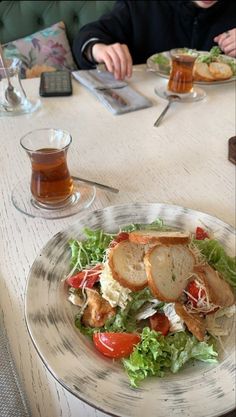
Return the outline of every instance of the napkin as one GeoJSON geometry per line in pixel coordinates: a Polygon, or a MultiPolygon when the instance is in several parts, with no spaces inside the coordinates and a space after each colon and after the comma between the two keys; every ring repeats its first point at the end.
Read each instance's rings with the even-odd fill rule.
{"type": "Polygon", "coordinates": [[[30,414],[26,400],[26,398],[20,383],[13,360],[10,352],[7,338],[3,324],[3,321],[0,316],[0,417],[30,417],[30,414]]]}
{"type": "Polygon", "coordinates": [[[115,80],[112,74],[107,71],[100,72],[96,70],[81,70],[72,72],[74,78],[90,90],[102,103],[108,110],[117,115],[122,114],[141,109],[147,108],[152,106],[152,102],[129,86],[127,82],[115,80]]]}

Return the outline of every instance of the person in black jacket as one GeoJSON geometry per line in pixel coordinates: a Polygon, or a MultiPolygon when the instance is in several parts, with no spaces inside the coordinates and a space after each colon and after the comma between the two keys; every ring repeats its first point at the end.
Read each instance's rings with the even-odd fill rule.
{"type": "Polygon", "coordinates": [[[147,58],[153,54],[179,47],[193,48],[199,50],[210,50],[212,46],[218,44],[223,52],[231,56],[236,56],[236,0],[230,0],[126,0],[118,0],[110,13],[103,15],[98,21],[87,24],[80,31],[74,42],[73,51],[79,67],[83,69],[95,68],[97,63],[105,63],[107,70],[113,73],[116,79],[121,79],[132,76],[132,65],[146,62],[147,58]]]}

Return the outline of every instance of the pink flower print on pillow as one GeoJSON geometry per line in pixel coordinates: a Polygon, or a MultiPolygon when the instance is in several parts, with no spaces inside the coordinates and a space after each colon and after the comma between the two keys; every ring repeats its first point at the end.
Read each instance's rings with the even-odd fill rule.
{"type": "Polygon", "coordinates": [[[42,46],[42,47],[41,51],[46,55],[45,60],[46,63],[49,59],[51,65],[60,66],[64,66],[66,62],[66,56],[67,52],[65,48],[60,43],[56,42],[56,43],[52,40],[48,40],[48,42],[42,46]]]}

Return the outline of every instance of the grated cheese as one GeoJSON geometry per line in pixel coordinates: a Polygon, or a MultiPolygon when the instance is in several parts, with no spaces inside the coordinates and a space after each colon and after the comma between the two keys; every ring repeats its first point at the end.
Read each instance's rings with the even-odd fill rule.
{"type": "Polygon", "coordinates": [[[170,322],[170,327],[169,331],[171,332],[175,332],[184,331],[185,329],[184,322],[177,314],[175,310],[174,303],[166,303],[163,308],[163,310],[165,314],[168,318],[170,322]]]}
{"type": "Polygon", "coordinates": [[[184,293],[191,299],[187,302],[186,307],[188,311],[189,309],[191,313],[209,313],[219,308],[219,306],[211,302],[210,303],[209,297],[204,284],[200,278],[194,274],[196,277],[194,281],[198,290],[198,299],[194,298],[192,294],[191,294],[186,290],[184,290],[184,293]],[[196,305],[197,306],[193,306],[191,300],[195,301],[196,305]]]}
{"type": "Polygon", "coordinates": [[[129,294],[131,293],[131,290],[127,288],[122,287],[116,280],[114,280],[113,276],[107,261],[106,261],[104,265],[104,267],[100,276],[100,280],[101,290],[102,297],[108,301],[112,307],[120,306],[123,310],[125,308],[130,298],[129,294]]]}

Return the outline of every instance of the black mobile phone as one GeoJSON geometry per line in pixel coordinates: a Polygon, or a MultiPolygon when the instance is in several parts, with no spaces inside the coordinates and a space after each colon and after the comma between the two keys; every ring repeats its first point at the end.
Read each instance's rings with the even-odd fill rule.
{"type": "Polygon", "coordinates": [[[64,96],[68,96],[72,94],[72,90],[71,73],[68,71],[64,70],[60,70],[60,71],[49,72],[45,72],[41,73],[39,93],[42,97],[64,96]]]}

